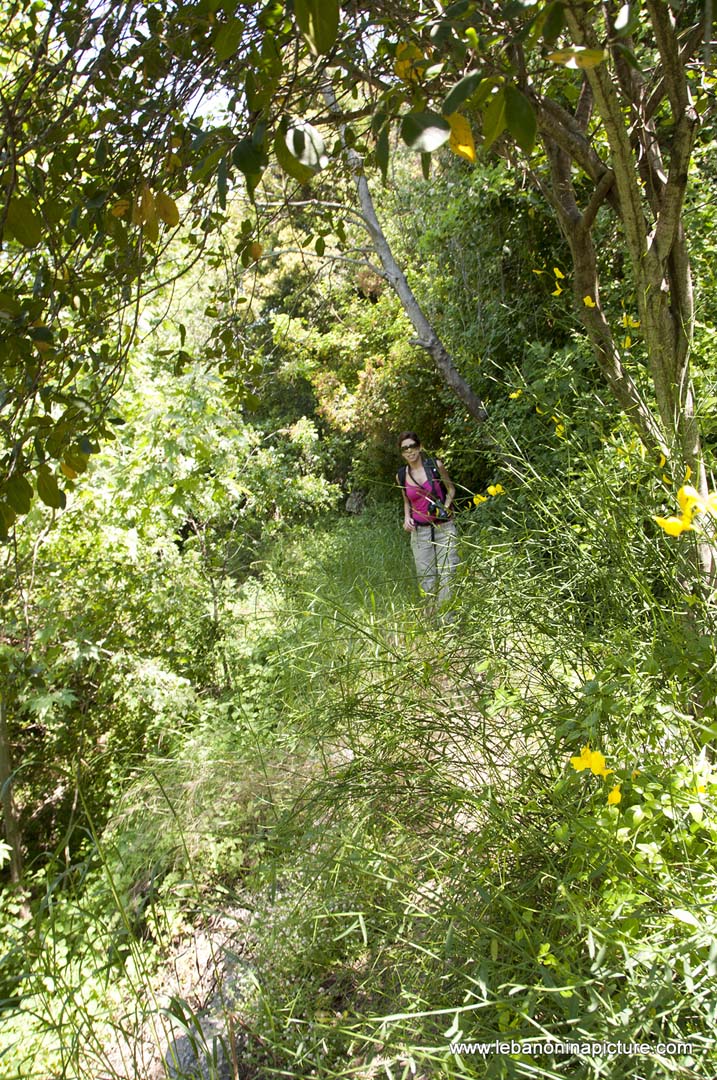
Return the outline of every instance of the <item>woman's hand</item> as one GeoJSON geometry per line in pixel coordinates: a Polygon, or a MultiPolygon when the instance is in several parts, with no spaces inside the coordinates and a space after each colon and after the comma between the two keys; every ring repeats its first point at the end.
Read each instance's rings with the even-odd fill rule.
{"type": "Polygon", "coordinates": [[[403,527],[405,531],[414,532],[416,527],[413,521],[409,517],[405,517],[403,527]]]}

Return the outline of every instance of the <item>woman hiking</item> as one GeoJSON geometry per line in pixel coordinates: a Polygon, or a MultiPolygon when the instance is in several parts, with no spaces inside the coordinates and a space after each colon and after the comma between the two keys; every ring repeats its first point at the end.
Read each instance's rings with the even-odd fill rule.
{"type": "Polygon", "coordinates": [[[398,444],[404,463],[397,473],[396,480],[402,491],[404,507],[404,529],[410,533],[419,586],[423,594],[430,598],[430,611],[444,609],[450,598],[451,580],[458,564],[457,535],[452,509],[455,497],[455,487],[442,462],[425,454],[416,432],[408,431],[399,435],[398,444]]]}

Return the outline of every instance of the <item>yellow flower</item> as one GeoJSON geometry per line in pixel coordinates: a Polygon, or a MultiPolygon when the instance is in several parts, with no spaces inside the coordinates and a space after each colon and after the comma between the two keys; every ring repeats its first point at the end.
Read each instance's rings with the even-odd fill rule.
{"type": "Polygon", "coordinates": [[[677,494],[677,499],[681,509],[683,518],[691,520],[698,512],[704,512],[706,506],[705,501],[693,486],[685,484],[679,490],[677,494]]]}
{"type": "Polygon", "coordinates": [[[473,503],[477,506],[486,501],[487,501],[487,496],[480,494],[476,494],[473,498],[473,503]]]}
{"type": "Polygon", "coordinates": [[[631,774],[631,778],[633,781],[640,775],[640,771],[637,769],[633,769],[631,774]]]}
{"type": "Polygon", "coordinates": [[[564,279],[565,275],[561,272],[559,268],[555,267],[554,266],[553,271],[556,278],[557,279],[564,279]]]}
{"type": "Polygon", "coordinates": [[[579,772],[590,767],[590,761],[592,753],[590,750],[589,745],[583,747],[579,756],[574,756],[570,758],[570,763],[575,770],[579,772]]]}
{"type": "Polygon", "coordinates": [[[659,467],[662,468],[665,466],[667,460],[665,455],[661,453],[659,463],[659,467]]]}
{"type": "Polygon", "coordinates": [[[511,399],[517,399],[522,395],[523,391],[523,390],[519,388],[510,394],[509,397],[511,399]]]}
{"type": "Polygon", "coordinates": [[[626,335],[624,339],[623,346],[626,350],[630,348],[632,344],[632,340],[630,336],[626,335]]]}
{"type": "Polygon", "coordinates": [[[541,275],[547,272],[543,269],[532,268],[532,272],[538,275],[541,275]]]}
{"type": "Polygon", "coordinates": [[[598,751],[594,751],[592,754],[592,759],[590,765],[591,770],[594,775],[605,777],[613,771],[606,768],[606,761],[603,755],[598,751]]]}
{"type": "Polygon", "coordinates": [[[641,324],[639,319],[636,320],[631,317],[629,319],[629,326],[634,329],[640,328],[641,324]]]}
{"type": "Polygon", "coordinates": [[[555,433],[558,438],[565,438],[565,426],[561,423],[556,424],[555,433]]]}
{"type": "Polygon", "coordinates": [[[598,751],[592,751],[588,744],[582,748],[581,754],[570,758],[570,762],[573,768],[577,771],[582,771],[589,768],[593,774],[604,777],[613,771],[606,769],[606,762],[603,754],[598,751]]]}
{"type": "Polygon", "coordinates": [[[541,409],[537,404],[535,408],[537,413],[540,415],[544,415],[545,410],[541,409]]]}
{"type": "Polygon", "coordinates": [[[595,308],[596,304],[592,297],[588,295],[583,297],[583,302],[586,307],[591,308],[595,308]]]}
{"type": "Polygon", "coordinates": [[[551,295],[556,296],[560,296],[563,290],[561,288],[559,283],[558,283],[556,288],[551,294],[551,295]]]}
{"type": "Polygon", "coordinates": [[[691,479],[692,471],[691,467],[687,464],[686,469],[684,481],[686,483],[691,479]]]}
{"type": "Polygon", "coordinates": [[[693,527],[690,520],[687,520],[683,517],[678,518],[674,516],[668,518],[656,517],[654,519],[659,526],[669,535],[675,537],[681,535],[683,532],[692,530],[693,527]]]}
{"type": "Polygon", "coordinates": [[[620,784],[616,784],[608,794],[607,801],[609,805],[615,805],[620,803],[622,797],[621,794],[620,784]]]}
{"type": "Polygon", "coordinates": [[[489,496],[497,496],[504,493],[505,490],[501,484],[494,485],[490,485],[487,490],[489,496]]]}

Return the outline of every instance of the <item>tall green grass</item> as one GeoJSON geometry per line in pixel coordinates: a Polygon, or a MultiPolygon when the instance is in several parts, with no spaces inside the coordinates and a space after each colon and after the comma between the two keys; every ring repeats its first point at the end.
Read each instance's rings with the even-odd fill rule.
{"type": "MultiPolygon", "coordinates": [[[[520,482],[465,521],[453,625],[441,626],[426,618],[413,579],[410,552],[392,509],[291,535],[226,608],[235,626],[222,645],[233,689],[203,703],[200,719],[163,754],[138,765],[102,835],[88,838],[86,868],[72,867],[49,890],[32,929],[24,928],[27,957],[14,978],[25,1009],[9,1011],[16,1045],[5,1057],[17,1075],[90,1078],[121,1073],[104,1049],[129,1015],[165,1017],[162,995],[137,1008],[176,938],[222,907],[246,910],[241,934],[253,990],[226,1010],[227,1042],[237,1049],[237,1073],[249,1077],[692,1077],[714,1071],[714,1003],[717,786],[702,747],[715,720],[711,606],[679,585],[691,565],[649,524],[653,499],[636,459],[617,487],[607,458],[583,470],[581,485],[557,487],[524,469],[520,482]],[[475,1040],[547,1041],[693,1042],[693,1051],[608,1058],[558,1053],[457,1054],[450,1045],[475,1040]],[[606,755],[609,777],[576,771],[569,763],[587,744],[606,755]],[[79,1053],[80,1032],[95,1053],[79,1053]],[[620,803],[607,801],[619,785],[620,803]]],[[[174,1002],[190,1030],[196,1005],[174,1002]]]]}

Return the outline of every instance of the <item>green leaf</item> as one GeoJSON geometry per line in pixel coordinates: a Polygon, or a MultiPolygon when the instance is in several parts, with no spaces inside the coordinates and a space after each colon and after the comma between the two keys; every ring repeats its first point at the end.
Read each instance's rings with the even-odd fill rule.
{"type": "Polygon", "coordinates": [[[15,473],[5,482],[5,494],[7,501],[13,510],[19,514],[27,514],[31,506],[33,493],[30,485],[22,474],[15,473]]]}
{"type": "Polygon", "coordinates": [[[34,342],[38,342],[46,344],[52,344],[54,339],[52,330],[46,326],[36,326],[29,329],[29,336],[34,342]]]}
{"type": "Polygon", "coordinates": [[[631,50],[625,45],[621,43],[615,43],[614,48],[615,52],[619,52],[623,56],[627,63],[637,71],[641,73],[643,72],[633,51],[631,50]]]}
{"type": "Polygon", "coordinates": [[[506,126],[506,108],[505,89],[501,88],[491,97],[483,117],[483,131],[485,146],[489,146],[502,134],[506,126]]]}
{"type": "Polygon", "coordinates": [[[537,132],[537,122],[533,108],[526,96],[513,85],[506,85],[505,90],[505,118],[508,129],[520,148],[528,155],[532,152],[537,132]]]}
{"type": "Polygon", "coordinates": [[[11,199],[7,213],[5,225],[10,235],[24,247],[33,248],[39,244],[42,238],[42,227],[41,222],[34,212],[34,203],[28,196],[17,196],[11,199]]]}
{"type": "Polygon", "coordinates": [[[564,5],[560,0],[550,4],[546,10],[545,16],[542,28],[542,36],[545,43],[551,46],[555,43],[563,28],[564,20],[564,5]]]}
{"type": "Polygon", "coordinates": [[[13,525],[16,519],[16,512],[6,502],[0,501],[0,539],[6,540],[8,537],[8,531],[13,525]]]}
{"type": "Polygon", "coordinates": [[[411,150],[422,153],[432,153],[447,141],[450,136],[450,126],[442,116],[431,112],[411,112],[404,116],[401,127],[401,136],[411,150]]]}
{"type": "Polygon", "coordinates": [[[456,83],[452,88],[444,99],[441,108],[443,115],[448,116],[455,112],[471,95],[474,92],[481,80],[480,72],[473,72],[463,77],[458,83],[456,83]]]}
{"type": "Polygon", "coordinates": [[[389,160],[389,128],[387,123],[381,130],[378,136],[376,144],[376,160],[381,171],[383,182],[386,184],[389,160]]]}
{"type": "Polygon", "coordinates": [[[57,479],[51,472],[47,465],[39,467],[37,475],[37,489],[39,497],[44,504],[54,509],[62,509],[66,504],[66,497],[64,493],[58,486],[57,479]]]}
{"type": "Polygon", "coordinates": [[[325,240],[323,237],[319,236],[315,243],[315,250],[318,256],[321,257],[324,255],[326,247],[325,240]]]}
{"type": "Polygon", "coordinates": [[[425,180],[428,181],[430,177],[431,164],[432,158],[430,153],[421,153],[421,159],[422,173],[425,180]]]}
{"type": "Polygon", "coordinates": [[[232,154],[232,163],[246,175],[251,175],[262,170],[266,162],[263,148],[256,145],[252,137],[245,137],[237,143],[232,154]]]}
{"type": "Polygon", "coordinates": [[[294,10],[297,23],[311,50],[316,55],[325,54],[329,52],[336,40],[338,34],[339,18],[339,0],[294,0],[294,10]]]}
{"type": "Polygon", "coordinates": [[[0,317],[15,318],[21,314],[22,308],[20,304],[14,296],[6,292],[2,291],[0,294],[0,317]]]}
{"type": "Polygon", "coordinates": [[[222,62],[228,59],[236,53],[242,38],[244,28],[242,21],[236,18],[232,18],[229,22],[222,26],[213,41],[213,46],[217,60],[222,62]]]}

